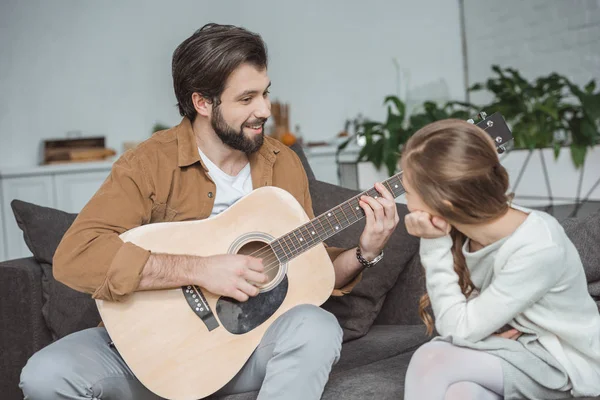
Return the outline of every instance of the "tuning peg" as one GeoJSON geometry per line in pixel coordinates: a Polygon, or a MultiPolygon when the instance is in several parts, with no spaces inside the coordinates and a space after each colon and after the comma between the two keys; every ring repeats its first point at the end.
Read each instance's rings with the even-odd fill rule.
{"type": "Polygon", "coordinates": [[[467,122],[473,124],[474,124],[474,120],[472,119],[468,119],[467,122]]]}
{"type": "Polygon", "coordinates": [[[487,113],[483,111],[481,111],[478,115],[481,120],[483,120],[487,117],[487,113]]]}
{"type": "Polygon", "coordinates": [[[506,150],[505,146],[503,144],[501,147],[500,145],[497,149],[497,151],[499,154],[503,154],[506,150]]]}

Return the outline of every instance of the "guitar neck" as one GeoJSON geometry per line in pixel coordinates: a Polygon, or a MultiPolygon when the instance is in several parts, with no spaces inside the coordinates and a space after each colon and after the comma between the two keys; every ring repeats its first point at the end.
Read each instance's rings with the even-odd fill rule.
{"type": "MultiPolygon", "coordinates": [[[[365,214],[358,202],[363,195],[375,198],[381,196],[375,187],[361,193],[339,205],[327,211],[305,224],[282,236],[272,241],[270,245],[277,256],[280,262],[284,263],[296,257],[311,248],[324,241],[364,218],[365,214]]],[[[395,198],[406,192],[401,182],[402,172],[400,172],[381,183],[392,193],[395,198]]]]}
{"type": "MultiPolygon", "coordinates": [[[[376,198],[380,195],[374,187],[335,207],[289,233],[274,240],[270,244],[280,262],[285,262],[294,258],[309,249],[324,241],[365,217],[364,211],[359,205],[359,198],[364,195],[376,198]]],[[[486,132],[494,141],[499,152],[503,152],[505,144],[512,140],[512,134],[501,114],[495,113],[489,116],[482,112],[479,116],[483,119],[475,125],[486,132]]],[[[402,171],[382,182],[395,198],[406,192],[401,182],[402,171]]]]}

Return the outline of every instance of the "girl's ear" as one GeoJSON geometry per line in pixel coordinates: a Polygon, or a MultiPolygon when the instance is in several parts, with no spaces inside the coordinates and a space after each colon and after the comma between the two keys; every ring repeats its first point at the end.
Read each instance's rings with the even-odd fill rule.
{"type": "Polygon", "coordinates": [[[206,98],[202,97],[199,93],[196,92],[192,94],[192,102],[197,113],[202,116],[207,117],[211,115],[212,109],[212,105],[206,98]]]}
{"type": "Polygon", "coordinates": [[[442,203],[447,207],[449,208],[447,209],[453,210],[454,208],[453,204],[448,200],[442,200],[442,203]]]}

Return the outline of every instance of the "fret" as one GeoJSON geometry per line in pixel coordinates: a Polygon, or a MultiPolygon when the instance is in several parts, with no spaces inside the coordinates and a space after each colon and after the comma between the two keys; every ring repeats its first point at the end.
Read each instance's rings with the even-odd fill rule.
{"type": "Polygon", "coordinates": [[[310,224],[311,226],[311,233],[312,237],[316,239],[315,236],[318,236],[318,238],[321,242],[323,240],[320,233],[319,234],[319,230],[315,228],[314,223],[315,222],[311,221],[306,225],[310,224]]]}
{"type": "Polygon", "coordinates": [[[383,182],[384,186],[386,185],[388,190],[389,190],[392,195],[394,194],[394,190],[393,190],[391,185],[389,181],[390,180],[387,180],[383,182]]]}
{"type": "Polygon", "coordinates": [[[353,212],[355,216],[357,222],[360,218],[359,215],[358,215],[356,207],[360,208],[357,201],[357,205],[355,207],[352,203],[351,205],[351,201],[354,199],[350,199],[349,201],[348,199],[348,204],[353,212]]]}
{"type": "Polygon", "coordinates": [[[300,247],[301,250],[302,245],[302,241],[298,239],[297,235],[296,234],[296,230],[293,230],[292,233],[295,239],[296,239],[296,243],[297,243],[300,245],[296,247],[300,247]]]}
{"type": "MultiPolygon", "coordinates": [[[[329,220],[329,219],[330,218],[326,218],[326,220],[330,226],[331,228],[331,232],[334,233],[335,231],[334,227],[329,220]]],[[[329,217],[333,214],[330,212],[326,213],[327,217],[329,217]]],[[[328,237],[331,236],[330,234],[328,237]]]]}
{"type": "Polygon", "coordinates": [[[285,246],[284,248],[283,243],[285,243],[285,240],[281,240],[283,239],[281,238],[276,241],[278,245],[282,250],[284,254],[284,258],[280,261],[284,262],[287,261],[291,259],[295,256],[293,252],[288,248],[289,252],[285,251],[285,246]]]}
{"type": "Polygon", "coordinates": [[[287,259],[288,255],[286,254],[278,240],[276,240],[272,242],[271,241],[270,245],[278,259],[281,260],[287,259]],[[277,246],[278,246],[280,250],[278,251],[276,247],[277,246]],[[280,254],[281,251],[284,254],[280,254]]]}
{"type": "Polygon", "coordinates": [[[287,248],[289,252],[290,255],[294,253],[293,252],[289,246],[285,238],[286,238],[287,234],[286,236],[282,236],[282,237],[277,240],[279,240],[283,242],[287,248]]]}
{"type": "Polygon", "coordinates": [[[402,184],[401,179],[402,172],[400,172],[400,173],[393,176],[389,179],[388,180],[389,184],[393,186],[392,188],[392,192],[395,198],[399,196],[405,192],[404,188],[402,184]]]}
{"type": "Polygon", "coordinates": [[[357,203],[353,204],[353,209],[356,210],[359,215],[359,217],[357,218],[362,219],[365,215],[365,213],[363,209],[360,205],[360,196],[358,196],[353,199],[353,200],[357,203]]]}
{"type": "Polygon", "coordinates": [[[309,232],[306,232],[309,234],[305,236],[306,235],[302,232],[302,228],[304,228],[305,232],[307,230],[305,225],[302,226],[298,228],[298,229],[301,235],[304,240],[304,244],[309,247],[310,247],[311,243],[311,237],[309,232]]]}
{"type": "Polygon", "coordinates": [[[366,195],[368,196],[376,199],[377,198],[380,196],[379,192],[377,192],[377,190],[373,188],[365,192],[366,195]]]}
{"type": "Polygon", "coordinates": [[[332,208],[331,213],[335,219],[337,223],[337,225],[335,227],[334,232],[336,232],[340,230],[341,224],[339,220],[336,215],[335,210],[336,212],[337,207],[333,209],[332,208]]]}
{"type": "Polygon", "coordinates": [[[290,250],[291,254],[294,254],[297,249],[297,248],[294,244],[294,243],[289,234],[283,237],[286,244],[290,250]],[[293,245],[293,250],[292,248],[293,245]]]}
{"type": "Polygon", "coordinates": [[[359,218],[350,201],[348,201],[343,204],[343,206],[346,210],[346,211],[349,216],[348,221],[349,219],[349,225],[350,225],[358,221],[359,218]]]}
{"type": "Polygon", "coordinates": [[[321,220],[322,218],[322,216],[319,216],[316,220],[318,221],[321,227],[321,229],[324,234],[325,238],[322,240],[326,240],[329,236],[327,233],[327,231],[321,220]]]}
{"type": "Polygon", "coordinates": [[[348,224],[345,226],[344,227],[344,228],[350,225],[351,223],[348,217],[344,211],[343,208],[343,203],[342,205],[338,207],[341,211],[344,217],[345,217],[348,224]]]}

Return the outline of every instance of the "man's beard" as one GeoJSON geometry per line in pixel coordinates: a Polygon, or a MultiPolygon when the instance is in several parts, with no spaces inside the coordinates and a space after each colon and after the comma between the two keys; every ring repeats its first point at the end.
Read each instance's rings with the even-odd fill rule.
{"type": "Polygon", "coordinates": [[[211,125],[214,131],[224,144],[236,150],[242,151],[247,154],[251,154],[259,150],[264,141],[264,124],[267,119],[259,119],[252,121],[247,121],[243,123],[238,132],[227,124],[222,115],[218,106],[212,110],[211,125]],[[256,125],[261,124],[263,125],[263,132],[252,139],[246,136],[243,131],[244,126],[256,125]]]}

